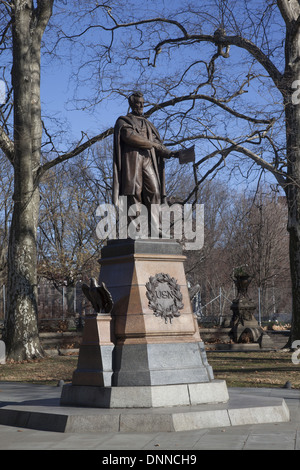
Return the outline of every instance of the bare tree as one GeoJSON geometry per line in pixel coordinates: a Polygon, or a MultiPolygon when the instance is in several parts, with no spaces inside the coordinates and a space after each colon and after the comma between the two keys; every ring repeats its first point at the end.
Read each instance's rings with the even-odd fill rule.
{"type": "MultiPolygon", "coordinates": [[[[36,292],[37,288],[36,265],[36,236],[39,199],[38,188],[34,180],[37,169],[40,163],[42,128],[40,102],[40,58],[41,38],[50,17],[53,2],[38,2],[38,6],[34,9],[31,1],[17,1],[1,2],[1,7],[6,9],[9,19],[7,24],[11,24],[13,61],[12,76],[12,83],[14,95],[14,129],[13,140],[8,136],[3,126],[0,129],[0,137],[1,147],[12,164],[14,169],[14,207],[11,226],[8,253],[8,302],[7,309],[8,313],[5,336],[8,352],[8,356],[13,350],[13,357],[20,359],[42,355],[37,331],[36,308],[36,292]]],[[[2,38],[6,38],[7,25],[5,25],[2,38]]]]}
{"type": "Polygon", "coordinates": [[[240,195],[239,202],[239,212],[235,221],[235,227],[231,242],[236,259],[234,261],[236,265],[247,264],[249,273],[253,276],[258,287],[263,287],[270,284],[273,278],[287,271],[288,266],[287,262],[288,246],[288,235],[286,231],[286,226],[287,220],[285,203],[278,202],[276,195],[269,194],[260,189],[253,199],[250,195],[246,198],[240,195]]]}
{"type": "MultiPolygon", "coordinates": [[[[44,161],[41,156],[43,125],[41,114],[40,83],[41,57],[42,39],[52,14],[54,0],[16,0],[6,1],[2,0],[0,4],[1,8],[1,53],[8,65],[12,64],[13,114],[13,122],[9,121],[12,107],[5,103],[1,110],[0,147],[13,167],[14,179],[13,209],[8,250],[8,279],[7,318],[4,337],[6,343],[8,357],[19,360],[44,355],[39,340],[37,325],[37,252],[36,243],[39,208],[39,184],[45,172],[59,163],[77,155],[111,132],[106,132],[78,144],[69,152],[57,156],[51,161],[44,161]]],[[[54,144],[52,137],[45,131],[50,145],[54,144]]]]}
{"type": "MultiPolygon", "coordinates": [[[[243,267],[251,277],[250,293],[257,302],[258,288],[260,288],[260,297],[263,314],[267,313],[269,307],[267,299],[273,308],[275,293],[277,299],[284,297],[289,285],[288,238],[286,227],[287,216],[285,199],[273,193],[267,188],[261,188],[246,195],[242,192],[233,192],[230,184],[216,180],[207,180],[201,185],[198,202],[204,203],[205,228],[204,247],[198,252],[187,253],[186,272],[193,285],[200,284],[202,305],[208,304],[207,311],[218,317],[221,311],[230,315],[230,303],[235,296],[235,292],[233,279],[236,268],[243,267]],[[222,291],[222,303],[220,303],[220,287],[222,291]]],[[[289,299],[286,299],[285,305],[289,305],[289,299]]]]}
{"type": "Polygon", "coordinates": [[[83,154],[73,159],[72,164],[68,162],[53,168],[46,173],[40,186],[41,203],[40,208],[40,217],[38,229],[38,275],[42,278],[49,279],[58,290],[62,286],[73,286],[78,281],[86,280],[91,276],[96,276],[99,269],[98,261],[100,256],[100,251],[103,241],[98,239],[96,233],[97,218],[96,211],[99,204],[107,202],[111,192],[106,184],[106,179],[109,179],[109,173],[105,167],[108,162],[99,155],[101,147],[96,147],[89,155],[83,154]]]}

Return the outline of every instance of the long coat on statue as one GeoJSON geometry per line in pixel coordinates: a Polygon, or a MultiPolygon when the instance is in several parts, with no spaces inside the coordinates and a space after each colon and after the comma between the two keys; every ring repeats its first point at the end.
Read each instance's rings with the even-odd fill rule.
{"type": "MultiPolygon", "coordinates": [[[[126,116],[122,116],[117,119],[114,129],[114,143],[113,166],[113,203],[118,206],[118,196],[124,196],[135,195],[136,181],[139,176],[137,173],[137,158],[141,152],[140,148],[131,146],[121,140],[121,132],[124,127],[128,128],[138,135],[140,131],[137,119],[143,119],[146,127],[147,137],[148,141],[154,141],[162,143],[158,132],[154,125],[144,117],[137,117],[131,113],[126,116]]],[[[159,156],[155,148],[148,149],[151,155],[153,165],[160,189],[161,203],[165,202],[166,195],[165,182],[164,160],[163,156],[159,156]]]]}

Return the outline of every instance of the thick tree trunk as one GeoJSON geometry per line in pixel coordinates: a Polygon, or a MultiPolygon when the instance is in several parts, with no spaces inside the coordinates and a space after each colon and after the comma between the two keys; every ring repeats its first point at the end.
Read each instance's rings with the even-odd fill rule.
{"type": "Polygon", "coordinates": [[[33,219],[33,215],[38,210],[34,205],[34,198],[32,198],[25,203],[15,202],[13,217],[10,235],[8,255],[8,292],[7,319],[5,333],[5,339],[7,350],[8,359],[21,360],[43,356],[38,334],[37,315],[36,247],[36,228],[33,219]]]}
{"type": "Polygon", "coordinates": [[[298,83],[300,76],[300,66],[299,62],[300,54],[300,32],[299,27],[295,28],[295,24],[288,22],[285,48],[286,58],[284,78],[282,84],[282,88],[284,99],[286,123],[286,135],[287,177],[285,190],[287,199],[288,209],[288,229],[290,238],[289,247],[291,279],[292,283],[292,294],[293,300],[291,333],[289,345],[290,347],[294,340],[300,340],[300,105],[292,99],[294,88],[293,84],[298,83]]]}
{"type": "Polygon", "coordinates": [[[37,162],[33,159],[32,132],[32,90],[31,67],[32,2],[29,0],[15,1],[15,8],[13,20],[13,67],[12,76],[14,92],[14,207],[10,235],[8,253],[8,289],[7,318],[5,332],[5,336],[8,358],[19,360],[42,356],[42,349],[39,340],[37,322],[37,307],[36,238],[38,211],[38,192],[34,185],[34,167],[37,162]]]}
{"type": "Polygon", "coordinates": [[[289,346],[292,346],[293,342],[300,339],[300,279],[300,239],[299,234],[293,227],[290,231],[290,259],[291,271],[293,303],[291,334],[289,346]]]}
{"type": "Polygon", "coordinates": [[[300,340],[300,135],[299,131],[300,127],[300,105],[289,104],[286,109],[287,143],[288,179],[286,189],[288,208],[288,215],[289,247],[290,267],[292,286],[292,296],[293,297],[291,335],[289,345],[291,346],[294,340],[300,340]]]}

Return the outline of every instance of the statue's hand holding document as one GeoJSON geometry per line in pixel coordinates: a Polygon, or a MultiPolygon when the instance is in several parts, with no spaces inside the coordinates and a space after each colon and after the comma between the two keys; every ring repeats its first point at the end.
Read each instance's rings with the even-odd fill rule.
{"type": "Polygon", "coordinates": [[[195,149],[194,144],[192,147],[185,149],[180,150],[174,153],[173,155],[174,157],[179,159],[179,164],[195,163],[195,149]]]}

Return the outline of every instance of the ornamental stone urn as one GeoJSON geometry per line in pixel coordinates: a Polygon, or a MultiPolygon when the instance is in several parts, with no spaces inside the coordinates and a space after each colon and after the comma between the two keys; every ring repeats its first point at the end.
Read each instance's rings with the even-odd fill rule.
{"type": "Polygon", "coordinates": [[[229,334],[232,339],[235,343],[248,342],[257,342],[263,332],[254,316],[254,313],[256,309],[256,305],[249,296],[248,289],[252,279],[248,273],[244,271],[236,271],[234,275],[234,280],[237,290],[237,297],[233,300],[230,308],[232,312],[231,325],[230,323],[231,330],[229,334]]]}

